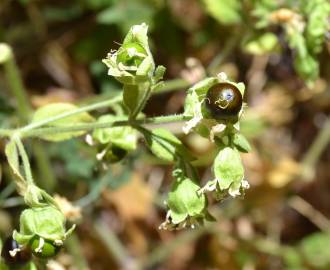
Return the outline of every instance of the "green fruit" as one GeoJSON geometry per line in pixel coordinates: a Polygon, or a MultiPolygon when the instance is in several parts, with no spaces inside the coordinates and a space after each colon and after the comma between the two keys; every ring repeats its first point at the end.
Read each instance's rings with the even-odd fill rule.
{"type": "Polygon", "coordinates": [[[218,83],[210,88],[207,92],[205,101],[205,105],[207,109],[214,119],[221,120],[234,120],[238,118],[238,115],[241,110],[242,106],[242,95],[238,88],[232,84],[228,83],[218,83]]]}
{"type": "Polygon", "coordinates": [[[121,63],[125,66],[132,66],[137,67],[141,64],[143,60],[147,55],[146,51],[140,44],[136,43],[126,43],[120,47],[117,53],[117,64],[121,63]]]}
{"type": "Polygon", "coordinates": [[[59,246],[54,245],[53,241],[45,240],[44,239],[44,243],[41,249],[39,250],[38,251],[40,244],[40,238],[38,237],[36,237],[31,240],[30,244],[32,251],[33,255],[39,258],[45,258],[43,259],[50,258],[56,256],[59,251],[60,251],[61,247],[59,246]]]}

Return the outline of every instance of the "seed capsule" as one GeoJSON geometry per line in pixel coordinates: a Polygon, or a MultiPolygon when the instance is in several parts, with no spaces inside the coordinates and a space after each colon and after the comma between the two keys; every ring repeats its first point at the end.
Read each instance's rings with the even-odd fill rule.
{"type": "Polygon", "coordinates": [[[1,252],[1,256],[4,260],[7,265],[13,267],[17,266],[21,266],[27,263],[31,260],[31,250],[27,247],[21,247],[12,237],[8,237],[5,241],[1,252]]]}
{"type": "Polygon", "coordinates": [[[210,88],[207,93],[205,101],[205,105],[207,109],[214,119],[221,120],[234,120],[238,118],[238,114],[242,107],[242,95],[238,88],[232,84],[228,83],[218,83],[210,88]]]}

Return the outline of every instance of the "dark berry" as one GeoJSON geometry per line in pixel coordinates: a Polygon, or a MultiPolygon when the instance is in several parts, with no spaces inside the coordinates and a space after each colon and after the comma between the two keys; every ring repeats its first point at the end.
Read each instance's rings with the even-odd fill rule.
{"type": "Polygon", "coordinates": [[[110,149],[107,152],[105,156],[105,161],[107,161],[111,163],[115,163],[121,161],[123,159],[124,159],[128,152],[124,149],[115,145],[111,145],[110,149]]]}
{"type": "Polygon", "coordinates": [[[207,109],[214,119],[221,120],[237,120],[239,113],[242,107],[242,95],[238,88],[232,84],[228,83],[218,83],[210,88],[207,93],[205,101],[205,105],[207,109]]]}
{"type": "Polygon", "coordinates": [[[7,265],[15,267],[16,266],[21,266],[28,263],[31,259],[31,251],[29,247],[25,247],[21,246],[10,236],[5,241],[2,248],[1,255],[7,265]]]}

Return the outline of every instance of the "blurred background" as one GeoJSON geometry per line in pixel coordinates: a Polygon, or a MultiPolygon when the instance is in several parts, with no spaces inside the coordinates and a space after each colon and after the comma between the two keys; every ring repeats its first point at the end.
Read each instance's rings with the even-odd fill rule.
{"type": "MultiPolygon", "coordinates": [[[[171,232],[157,229],[167,214],[163,202],[171,183],[171,166],[156,159],[146,150],[142,142],[139,148],[122,162],[103,168],[95,158],[96,152],[81,139],[51,144],[29,141],[28,146],[37,183],[52,194],[60,194],[58,198],[67,208],[67,217],[79,226],[57,258],[50,262],[49,269],[174,269],[217,269],[232,270],[283,269],[287,270],[330,269],[330,150],[328,146],[330,138],[330,62],[329,5],[328,1],[212,0],[0,0],[0,42],[6,42],[12,46],[28,98],[24,104],[18,102],[12,89],[13,78],[6,79],[4,69],[0,68],[0,127],[14,127],[25,121],[18,112],[22,106],[38,107],[53,102],[71,102],[83,104],[108,98],[121,92],[121,85],[107,75],[107,69],[101,61],[111,49],[117,49],[125,34],[132,25],[144,22],[149,25],[149,40],[156,63],[166,66],[165,87],[148,102],[145,112],[148,117],[182,112],[186,91],[189,86],[207,76],[225,72],[232,80],[244,82],[247,87],[245,99],[248,105],[242,121],[242,133],[248,137],[253,147],[252,153],[242,155],[246,177],[251,186],[244,199],[230,199],[220,204],[215,202],[210,207],[210,212],[218,218],[216,222],[197,229],[171,232]]],[[[15,189],[3,153],[1,157],[2,177],[0,184],[0,234],[3,238],[18,226],[18,217],[24,206],[15,189]]],[[[201,157],[198,163],[201,185],[212,177],[211,165],[215,155],[214,146],[208,141],[194,134],[187,136],[180,135],[181,123],[165,126],[174,131],[195,155],[201,157]]]]}

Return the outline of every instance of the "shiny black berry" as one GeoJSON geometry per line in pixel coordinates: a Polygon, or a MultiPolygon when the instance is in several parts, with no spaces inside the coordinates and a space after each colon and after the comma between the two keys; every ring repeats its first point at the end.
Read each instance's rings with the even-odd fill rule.
{"type": "Polygon", "coordinates": [[[15,267],[18,266],[22,266],[28,263],[31,259],[31,251],[29,247],[25,247],[19,246],[19,245],[12,237],[8,237],[5,241],[2,248],[1,255],[5,263],[9,266],[15,267]]]}
{"type": "Polygon", "coordinates": [[[205,105],[207,109],[214,119],[221,120],[237,120],[239,113],[242,107],[242,95],[238,88],[232,84],[228,83],[218,83],[210,88],[207,93],[205,101],[205,105]]]}
{"type": "Polygon", "coordinates": [[[105,156],[105,160],[111,163],[115,163],[120,161],[125,158],[128,152],[124,149],[113,144],[107,152],[105,156]]]}

